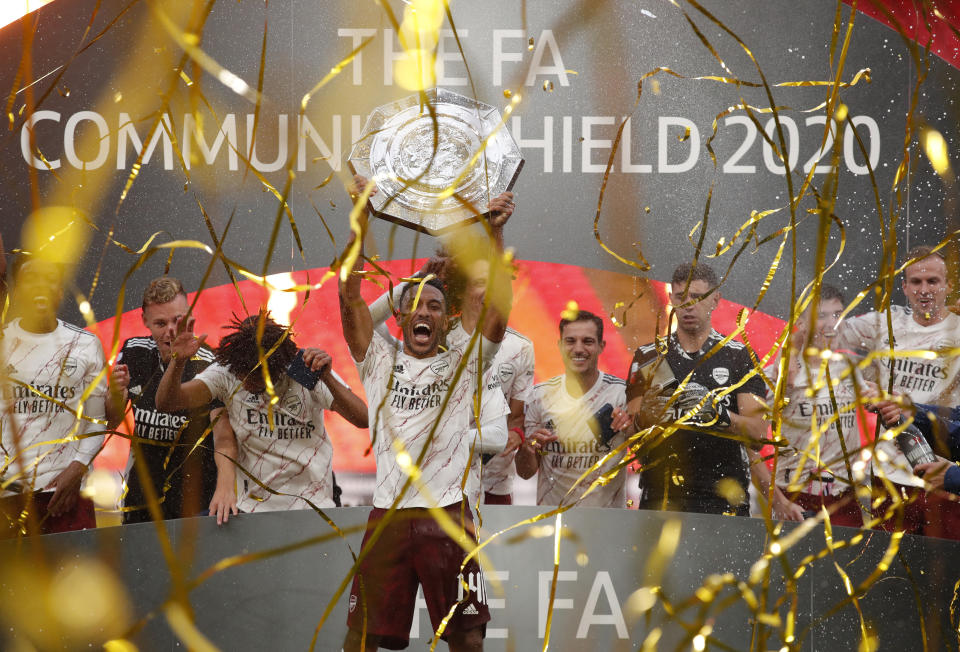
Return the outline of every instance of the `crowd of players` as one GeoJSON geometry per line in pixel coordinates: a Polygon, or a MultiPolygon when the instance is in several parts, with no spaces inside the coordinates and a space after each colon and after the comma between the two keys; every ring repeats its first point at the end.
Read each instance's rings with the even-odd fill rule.
{"type": "MultiPolygon", "coordinates": [[[[845,304],[841,291],[824,284],[797,323],[787,358],[779,355],[765,368],[746,345],[713,329],[711,317],[720,299],[720,281],[705,262],[680,265],[671,276],[669,300],[676,328],[636,352],[625,379],[600,369],[605,320],[584,310],[564,313],[558,332],[565,373],[535,385],[533,344],[506,324],[512,301],[510,266],[504,259],[503,230],[514,209],[512,193],[493,199],[483,235],[463,236],[415,275],[369,305],[361,297],[363,238],[355,231],[343,258],[356,262],[339,287],[342,331],[363,385],[366,403],[338,376],[326,351],[299,348],[289,330],[263,312],[233,322],[215,350],[195,333],[184,287],[170,276],[152,281],[143,293],[142,318],[148,335],[127,339],[111,371],[95,335],[56,318],[64,289],[64,269],[40,257],[17,256],[11,272],[16,317],[4,324],[2,343],[1,537],[94,527],[94,505],[80,494],[81,482],[105,439],[130,413],[134,424],[123,509],[124,523],[210,514],[221,524],[237,513],[339,505],[323,411],[334,410],[356,427],[369,429],[377,470],[369,524],[349,603],[347,650],[405,645],[418,584],[422,585],[431,620],[453,649],[479,649],[488,618],[480,568],[428,509],[440,506],[466,537],[472,530],[471,510],[480,504],[511,504],[514,477],[536,477],[538,505],[626,507],[627,466],[637,464],[641,488],[638,508],[748,516],[751,481],[761,504],[770,498],[773,518],[796,520],[828,512],[834,524],[875,527],[960,539],[959,467],[947,461],[960,456],[960,321],[947,305],[951,277],[941,253],[924,247],[908,252],[902,280],[908,306],[841,319],[845,304]],[[865,405],[894,431],[912,419],[944,460],[912,469],[891,439],[863,448],[860,426],[865,405]],[[397,341],[384,324],[393,316],[403,335],[397,341]],[[760,444],[775,441],[772,465],[760,444]]],[[[358,176],[350,190],[354,200],[376,190],[358,176]]],[[[358,233],[366,232],[367,212],[361,209],[358,233]]]]}

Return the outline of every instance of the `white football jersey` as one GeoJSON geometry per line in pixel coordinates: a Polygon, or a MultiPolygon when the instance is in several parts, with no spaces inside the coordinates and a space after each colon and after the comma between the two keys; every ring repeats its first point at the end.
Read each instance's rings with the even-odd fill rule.
{"type": "MultiPolygon", "coordinates": [[[[514,399],[527,403],[532,396],[535,359],[533,345],[530,340],[511,328],[507,328],[499,349],[485,374],[486,390],[501,389],[508,405],[514,399]]],[[[514,461],[516,450],[495,455],[482,469],[482,485],[483,491],[499,495],[512,494],[516,472],[514,461]]],[[[465,348],[468,344],[471,336],[458,323],[447,335],[447,345],[465,348]]]]}
{"type": "MultiPolygon", "coordinates": [[[[464,356],[464,348],[455,346],[428,358],[420,359],[407,355],[393,342],[374,332],[364,359],[356,364],[367,396],[371,439],[377,460],[377,476],[373,502],[375,507],[388,508],[398,499],[400,508],[450,505],[462,500],[462,486],[471,462],[470,453],[473,440],[468,435],[474,419],[474,397],[477,389],[478,363],[466,363],[456,383],[454,378],[464,356]],[[414,483],[403,493],[408,476],[404,469],[407,460],[419,468],[418,480],[427,492],[422,494],[414,483]],[[403,453],[410,457],[399,457],[403,453]]],[[[499,408],[489,410],[490,418],[507,415],[509,411],[501,392],[484,392],[480,394],[499,401],[499,408]]],[[[495,352],[498,345],[484,340],[484,350],[495,352]]]]}
{"type": "MultiPolygon", "coordinates": [[[[914,402],[938,405],[951,408],[960,404],[960,356],[946,356],[929,359],[918,357],[891,357],[879,355],[865,373],[866,378],[876,382],[886,391],[892,373],[894,391],[908,395],[914,402]]],[[[960,317],[950,312],[944,321],[926,327],[915,321],[909,308],[893,305],[891,312],[893,331],[893,347],[895,351],[914,351],[919,350],[939,352],[960,346],[960,317]]],[[[845,320],[839,329],[835,348],[864,353],[889,351],[890,343],[885,313],[873,312],[845,320]]],[[[922,480],[914,476],[906,459],[893,442],[883,440],[877,444],[878,455],[882,452],[887,461],[875,460],[890,480],[903,485],[923,486],[922,480]]]]}
{"type": "Polygon", "coordinates": [[[43,490],[74,460],[89,465],[102,446],[105,425],[94,423],[89,419],[104,420],[107,389],[105,373],[94,386],[95,377],[104,370],[105,360],[100,342],[94,334],[59,320],[54,332],[40,334],[25,331],[17,318],[4,328],[0,351],[2,401],[0,421],[0,440],[3,450],[3,463],[0,467],[0,477],[20,476],[17,481],[27,490],[43,490]],[[75,413],[83,403],[83,419],[79,420],[75,413]]]}
{"type": "Polygon", "coordinates": [[[275,495],[265,490],[241,470],[237,470],[239,488],[237,507],[244,512],[273,511],[310,508],[303,498],[322,508],[333,507],[332,465],[333,447],[324,427],[323,410],[332,407],[333,395],[322,380],[311,390],[285,376],[276,386],[280,401],[268,411],[269,396],[265,393],[252,394],[243,388],[240,380],[223,365],[215,362],[194,377],[209,388],[213,397],[224,403],[239,446],[238,463],[262,484],[285,495],[275,495]]]}
{"type": "MultiPolygon", "coordinates": [[[[826,378],[827,367],[822,365],[808,368],[815,391],[810,391],[807,361],[794,360],[795,368],[783,395],[788,401],[781,411],[782,424],[781,433],[789,445],[781,451],[777,466],[777,484],[783,488],[794,482],[805,484],[810,475],[825,471],[842,480],[833,483],[831,493],[836,495],[850,488],[852,479],[848,477],[844,455],[845,447],[851,464],[859,458],[860,436],[855,407],[856,399],[853,382],[849,376],[852,361],[845,358],[831,359],[828,364],[831,381],[836,382],[833,392],[837,410],[835,412],[826,378]],[[802,469],[799,475],[794,472],[798,468],[802,469]]],[[[767,399],[773,400],[773,392],[768,390],[767,399]]],[[[773,368],[778,370],[779,358],[773,368]]]]}
{"type": "Polygon", "coordinates": [[[538,473],[537,504],[542,505],[556,505],[576,503],[582,506],[621,507],[625,505],[625,473],[621,471],[605,485],[593,490],[587,497],[580,499],[593,481],[616,466],[622,456],[608,460],[593,471],[571,492],[571,488],[584,472],[595,466],[605,455],[624,442],[624,435],[617,432],[609,442],[604,443],[594,431],[596,427],[595,414],[608,404],[615,409],[625,407],[625,380],[602,372],[593,386],[582,397],[574,398],[567,392],[565,375],[557,376],[534,387],[534,398],[526,405],[525,428],[527,438],[539,427],[550,429],[559,437],[557,441],[545,445],[538,473]]]}

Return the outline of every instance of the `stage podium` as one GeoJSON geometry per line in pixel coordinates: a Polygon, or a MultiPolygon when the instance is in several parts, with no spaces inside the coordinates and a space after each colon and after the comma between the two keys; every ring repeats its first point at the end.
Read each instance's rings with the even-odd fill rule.
{"type": "MultiPolygon", "coordinates": [[[[834,528],[834,553],[828,553],[822,524],[804,536],[780,558],[773,556],[765,590],[761,559],[770,546],[763,521],[757,519],[585,508],[564,512],[549,637],[550,650],[634,650],[659,627],[659,650],[690,649],[696,634],[707,634],[707,649],[782,649],[789,606],[796,600],[795,650],[857,650],[862,636],[857,609],[847,595],[840,568],[855,588],[879,567],[892,539],[887,533],[834,528]],[[712,602],[703,587],[708,577],[729,574],[741,582],[721,587],[712,602]],[[766,613],[758,619],[742,597],[749,592],[766,613]],[[661,598],[651,606],[652,592],[637,590],[654,583],[661,598]],[[793,591],[784,580],[785,571],[796,577],[793,591]],[[803,574],[795,572],[801,561],[809,557],[803,574]],[[767,636],[760,648],[750,641],[767,636]],[[672,556],[660,557],[676,543],[672,556]],[[664,599],[675,612],[667,615],[664,599]]],[[[327,606],[347,576],[358,548],[368,508],[337,508],[326,513],[346,534],[342,536],[313,511],[240,515],[221,528],[210,518],[166,522],[167,535],[188,581],[195,584],[189,594],[197,630],[222,650],[307,650],[327,606]],[[203,575],[220,561],[249,554],[248,562],[203,575]]],[[[155,525],[141,524],[0,543],[3,614],[9,618],[10,606],[36,599],[22,583],[25,569],[45,567],[63,572],[91,557],[105,563],[123,584],[133,623],[152,614],[130,638],[141,651],[186,649],[171,629],[162,607],[171,596],[171,576],[155,525]]],[[[876,636],[882,649],[919,650],[957,648],[956,624],[951,625],[950,606],[960,575],[960,543],[905,535],[882,577],[856,599],[869,632],[876,636]]],[[[491,616],[485,650],[542,650],[554,573],[556,517],[517,526],[525,520],[547,512],[540,508],[489,506],[483,512],[484,536],[504,530],[486,549],[492,567],[485,568],[491,616]]],[[[348,592],[344,592],[317,634],[316,650],[339,651],[345,631],[348,592]]],[[[1,649],[15,649],[29,637],[30,624],[6,622],[0,638],[1,649]]],[[[410,649],[426,649],[431,632],[425,607],[417,612],[410,649]]],[[[94,599],[94,595],[76,595],[78,606],[94,599]]],[[[95,637],[89,641],[97,650],[104,641],[95,637]]],[[[794,530],[785,526],[781,539],[794,530]]]]}

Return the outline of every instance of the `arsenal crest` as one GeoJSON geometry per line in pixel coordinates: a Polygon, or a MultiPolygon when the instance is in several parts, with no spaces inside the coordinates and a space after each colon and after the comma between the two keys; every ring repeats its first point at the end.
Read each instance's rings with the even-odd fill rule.
{"type": "Polygon", "coordinates": [[[724,367],[717,367],[711,370],[711,376],[715,382],[720,385],[725,385],[728,381],[730,377],[730,373],[728,368],[724,367]]]}

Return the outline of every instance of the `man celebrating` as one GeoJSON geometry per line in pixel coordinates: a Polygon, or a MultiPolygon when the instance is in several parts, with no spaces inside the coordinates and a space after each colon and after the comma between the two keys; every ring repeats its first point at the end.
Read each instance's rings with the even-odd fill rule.
{"type": "MultiPolygon", "coordinates": [[[[357,427],[367,427],[366,406],[333,372],[330,356],[317,349],[302,351],[303,366],[315,373],[313,387],[292,376],[299,350],[289,330],[276,322],[265,312],[232,322],[216,350],[216,362],[183,384],[181,380],[188,360],[197,354],[206,336],[194,337],[192,318],[172,342],[172,363],[167,366],[157,389],[157,406],[162,410],[173,411],[203,408],[215,399],[223,402],[237,438],[227,448],[222,462],[218,454],[218,483],[210,509],[220,522],[237,512],[271,511],[308,508],[307,499],[319,508],[333,507],[332,445],[324,429],[323,410],[331,408],[357,427]],[[238,501],[234,496],[235,473],[233,459],[245,472],[238,501]],[[266,390],[265,370],[274,385],[275,402],[266,390]],[[266,370],[261,367],[265,355],[266,370]]],[[[223,447],[218,434],[217,453],[223,447]]]]}
{"type": "Polygon", "coordinates": [[[631,412],[640,428],[676,422],[682,426],[661,440],[641,441],[641,508],[749,516],[747,496],[750,475],[748,457],[743,443],[734,438],[760,440],[767,433],[759,397],[766,389],[758,377],[745,378],[754,367],[744,345],[733,340],[723,343],[724,337],[712,328],[712,313],[719,303],[718,279],[713,269],[701,262],[679,266],[672,275],[670,299],[677,322],[676,332],[668,336],[663,353],[655,343],[640,347],[636,352],[631,366],[627,392],[631,412]],[[679,382],[682,390],[668,401],[664,399],[679,382]],[[668,383],[659,382],[660,377],[669,377],[668,383]]]}
{"type": "Polygon", "coordinates": [[[559,344],[566,372],[536,386],[526,414],[526,438],[516,456],[517,474],[526,479],[538,472],[537,505],[562,505],[577,504],[582,506],[623,507],[625,503],[624,486],[625,474],[620,472],[590,490],[593,483],[614,470],[623,454],[600,464],[605,455],[625,441],[621,430],[631,421],[623,410],[625,406],[625,381],[598,370],[599,355],[605,348],[602,319],[587,311],[579,311],[574,317],[561,319],[559,344]],[[589,470],[588,476],[579,480],[589,470]]]}
{"type": "MultiPolygon", "coordinates": [[[[474,418],[474,394],[479,391],[482,400],[498,399],[501,403],[499,415],[483,408],[482,423],[498,415],[505,435],[507,407],[499,391],[483,391],[481,363],[491,359],[503,339],[510,302],[510,287],[505,270],[493,263],[488,291],[490,308],[481,329],[480,346],[485,360],[465,359],[467,352],[461,344],[440,352],[440,344],[447,327],[447,306],[443,285],[434,279],[408,284],[400,295],[398,320],[403,334],[401,348],[374,330],[371,313],[361,296],[362,240],[367,228],[366,205],[347,250],[360,246],[354,267],[339,284],[343,332],[367,394],[371,435],[377,462],[376,486],[358,571],[351,589],[347,636],[343,648],[349,652],[360,650],[364,639],[366,649],[407,647],[418,583],[422,586],[433,628],[455,650],[482,650],[485,625],[489,620],[482,575],[475,556],[464,564],[470,521],[469,510],[462,508],[462,492],[474,442],[469,432],[474,418]],[[427,510],[435,506],[444,509],[464,532],[454,540],[444,532],[427,510]],[[398,508],[389,520],[380,522],[391,507],[398,508]]],[[[490,224],[494,231],[501,229],[513,208],[505,202],[493,207],[490,224]]],[[[352,193],[355,198],[363,192],[368,180],[356,176],[352,193]]]]}
{"type": "MultiPolygon", "coordinates": [[[[136,442],[132,442],[126,473],[126,492],[124,498],[123,523],[147,522],[152,519],[147,504],[149,495],[156,495],[164,519],[194,516],[206,510],[213,495],[217,476],[213,453],[213,437],[208,437],[205,444],[196,445],[209,429],[212,408],[220,409],[221,403],[210,403],[199,408],[170,414],[156,408],[156,391],[161,377],[172,358],[172,345],[178,326],[189,310],[187,295],[180,281],[171,277],[162,277],[151,282],[144,292],[142,304],[142,319],[150,337],[133,337],[124,342],[111,378],[111,396],[107,403],[108,425],[112,430],[121,422],[128,402],[132,403],[136,442]],[[135,463],[137,455],[142,459],[142,472],[135,463]],[[148,481],[153,487],[148,491],[143,487],[148,481]]],[[[202,346],[185,364],[181,381],[189,381],[214,361],[214,352],[202,346]]],[[[223,417],[221,427],[230,427],[227,419],[223,417]]]]}
{"type": "MultiPolygon", "coordinates": [[[[876,357],[864,373],[867,378],[876,381],[882,391],[890,391],[891,375],[893,393],[908,395],[913,402],[950,408],[960,404],[960,357],[944,353],[933,359],[899,356],[897,352],[922,350],[940,352],[960,346],[960,318],[947,309],[947,297],[951,289],[946,262],[941,253],[925,245],[909,250],[902,285],[909,307],[891,306],[892,333],[888,330],[886,312],[872,312],[846,320],[838,330],[838,348],[847,348],[864,355],[875,352],[887,354],[876,357]]],[[[897,529],[896,519],[888,519],[879,526],[887,530],[900,529],[906,532],[951,538],[960,537],[960,506],[935,493],[923,492],[923,480],[912,473],[907,460],[892,441],[881,440],[876,443],[873,465],[875,498],[886,496],[873,510],[874,517],[883,518],[893,503],[879,475],[890,481],[899,496],[908,496],[910,500],[905,506],[902,527],[897,529]]]]}
{"type": "Polygon", "coordinates": [[[3,451],[0,479],[3,519],[0,529],[10,537],[24,531],[20,513],[32,504],[33,509],[29,511],[26,531],[32,534],[68,531],[96,527],[93,501],[80,496],[81,483],[92,461],[102,446],[106,391],[105,377],[97,379],[104,371],[105,361],[100,341],[93,334],[57,319],[57,311],[63,295],[64,271],[61,265],[38,257],[21,256],[14,264],[14,302],[21,317],[13,320],[4,328],[0,350],[3,369],[0,443],[3,451]]]}
{"type": "MultiPolygon", "coordinates": [[[[814,315],[812,345],[817,352],[831,349],[836,333],[836,326],[844,308],[844,297],[838,288],[824,284],[821,288],[818,305],[811,305],[797,323],[798,327],[793,336],[792,356],[787,365],[787,380],[784,396],[788,401],[782,411],[781,433],[789,444],[778,459],[776,483],[791,502],[774,506],[779,515],[792,519],[802,515],[802,511],[817,512],[824,506],[829,510],[833,524],[851,527],[863,527],[863,521],[849,459],[860,447],[860,437],[856,411],[857,398],[853,380],[849,376],[851,369],[850,361],[838,356],[823,360],[819,354],[805,355],[810,316],[814,315]]],[[[860,388],[866,392],[866,386],[860,382],[860,388]]]]}
{"type": "MultiPolygon", "coordinates": [[[[523,438],[525,403],[529,402],[532,393],[535,362],[533,344],[528,338],[508,327],[489,371],[486,390],[501,390],[511,410],[508,419],[509,436],[506,449],[482,465],[483,502],[487,504],[512,504],[513,483],[516,473],[514,458],[523,438]]],[[[445,276],[454,278],[452,294],[460,305],[460,317],[447,334],[447,345],[453,347],[466,347],[478,325],[482,314],[489,277],[491,251],[486,242],[478,242],[476,238],[468,238],[456,244],[455,264],[445,276]]]]}

